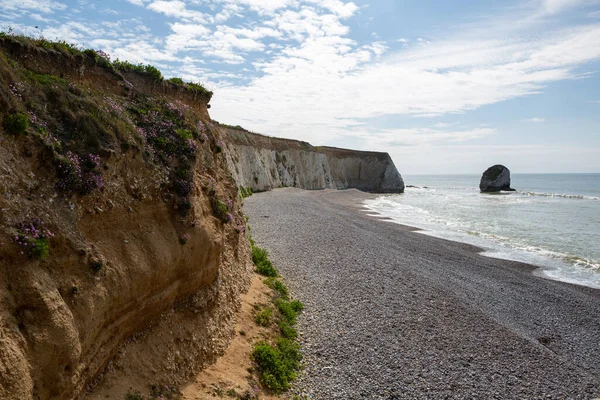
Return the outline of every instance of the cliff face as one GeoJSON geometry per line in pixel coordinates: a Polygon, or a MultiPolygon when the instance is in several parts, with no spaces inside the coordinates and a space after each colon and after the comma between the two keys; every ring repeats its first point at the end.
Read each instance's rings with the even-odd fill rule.
{"type": "Polygon", "coordinates": [[[368,152],[342,149],[330,147],[315,147],[305,142],[269,137],[253,133],[238,128],[220,127],[226,139],[228,165],[239,187],[248,187],[255,191],[263,191],[283,186],[307,189],[340,189],[355,188],[364,191],[382,193],[403,193],[404,183],[388,153],[368,152]]]}
{"type": "Polygon", "coordinates": [[[224,155],[218,151],[218,129],[210,127],[206,96],[197,98],[188,89],[132,73],[122,73],[100,66],[83,54],[67,54],[10,38],[0,38],[0,399],[79,399],[103,374],[107,376],[116,369],[142,385],[134,389],[145,390],[151,384],[175,385],[213,360],[226,346],[240,294],[247,289],[252,268],[238,189],[229,172],[224,155]]]}

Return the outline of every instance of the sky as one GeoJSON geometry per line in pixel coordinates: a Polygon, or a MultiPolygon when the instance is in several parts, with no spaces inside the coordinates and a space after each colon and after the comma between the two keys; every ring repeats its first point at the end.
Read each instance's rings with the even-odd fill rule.
{"type": "Polygon", "coordinates": [[[298,139],[321,145],[389,152],[402,175],[478,173],[499,162],[515,173],[600,172],[600,0],[490,0],[483,2],[457,0],[106,0],[99,2],[82,0],[0,0],[0,29],[61,40],[107,52],[114,59],[156,65],[166,77],[179,76],[188,81],[200,82],[215,92],[210,109],[212,119],[268,135],[298,139]]]}

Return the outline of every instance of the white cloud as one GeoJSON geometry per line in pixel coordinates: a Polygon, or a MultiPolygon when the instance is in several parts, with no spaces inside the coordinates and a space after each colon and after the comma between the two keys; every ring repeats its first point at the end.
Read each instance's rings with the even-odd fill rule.
{"type": "Polygon", "coordinates": [[[544,13],[551,14],[556,14],[565,10],[571,8],[584,4],[590,1],[582,0],[541,0],[540,3],[541,9],[544,13]]]}
{"type": "Polygon", "coordinates": [[[276,11],[284,8],[293,7],[297,7],[300,1],[296,0],[221,0],[222,2],[232,4],[244,6],[248,7],[249,9],[261,14],[271,15],[276,11]]]}
{"type": "Polygon", "coordinates": [[[313,3],[319,6],[327,9],[343,19],[348,18],[354,15],[359,9],[357,5],[352,2],[346,3],[342,1],[338,0],[306,0],[310,3],[313,3]]]}
{"type": "Polygon", "coordinates": [[[30,13],[29,15],[29,19],[30,18],[37,21],[42,22],[46,22],[50,21],[48,19],[43,17],[39,14],[34,13],[30,13]]]}
{"type": "Polygon", "coordinates": [[[546,119],[544,118],[534,117],[532,118],[523,120],[523,122],[540,123],[542,123],[546,121],[546,119]]]}
{"type": "Polygon", "coordinates": [[[147,8],[158,13],[161,13],[167,16],[182,19],[190,22],[207,23],[212,20],[212,16],[201,12],[187,9],[186,5],[183,1],[175,0],[171,1],[157,0],[148,5],[147,8]]]}
{"type": "Polygon", "coordinates": [[[64,10],[68,7],[65,4],[51,0],[17,0],[19,1],[11,0],[0,0],[0,7],[3,11],[20,10],[35,10],[44,13],[52,13],[55,11],[59,11],[64,10]]]}
{"type": "MultiPolygon", "coordinates": [[[[377,53],[373,48],[359,47],[357,43],[341,36],[326,36],[307,39],[297,46],[289,46],[273,59],[255,65],[265,75],[255,79],[246,86],[225,88],[217,90],[212,111],[217,119],[239,123],[257,131],[289,137],[299,137],[321,143],[347,134],[347,128],[361,120],[388,115],[440,115],[465,112],[486,105],[541,92],[546,84],[555,81],[574,78],[577,74],[576,68],[590,61],[600,59],[600,23],[540,36],[530,39],[446,40],[388,55],[375,63],[377,53]],[[259,120],[254,116],[268,114],[269,121],[259,120]],[[247,98],[254,98],[253,102],[247,104],[247,98]]],[[[318,30],[310,34],[318,37],[318,30]]]]}
{"type": "Polygon", "coordinates": [[[146,3],[150,0],[125,0],[128,2],[134,5],[139,6],[145,6],[145,2],[146,3]]]}
{"type": "Polygon", "coordinates": [[[475,139],[495,134],[496,130],[492,128],[479,128],[464,130],[445,130],[433,128],[413,128],[409,129],[385,129],[377,131],[376,134],[367,132],[351,133],[351,135],[368,141],[369,146],[374,146],[380,148],[391,148],[405,146],[409,146],[431,144],[457,143],[475,139]]]}

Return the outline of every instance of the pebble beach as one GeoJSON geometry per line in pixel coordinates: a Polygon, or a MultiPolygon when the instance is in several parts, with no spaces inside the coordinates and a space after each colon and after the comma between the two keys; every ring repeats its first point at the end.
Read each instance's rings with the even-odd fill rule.
{"type": "Polygon", "coordinates": [[[295,296],[306,305],[298,324],[305,366],[294,388],[294,393],[315,399],[592,399],[600,396],[600,290],[546,279],[534,275],[535,266],[482,256],[477,247],[420,234],[417,229],[368,215],[361,202],[375,196],[354,190],[338,191],[309,191],[285,188],[255,195],[245,200],[244,211],[250,217],[251,233],[256,243],[268,250],[271,258],[295,296]]]}

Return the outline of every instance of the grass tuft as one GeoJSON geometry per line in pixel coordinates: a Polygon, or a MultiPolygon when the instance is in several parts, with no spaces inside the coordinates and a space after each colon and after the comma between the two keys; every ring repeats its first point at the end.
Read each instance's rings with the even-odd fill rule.
{"type": "Polygon", "coordinates": [[[264,342],[258,343],[253,350],[252,356],[257,365],[261,382],[268,388],[277,392],[281,392],[287,390],[296,377],[296,372],[300,366],[301,356],[298,344],[286,338],[279,338],[276,346],[272,346],[264,342]]]}
{"type": "Polygon", "coordinates": [[[266,307],[257,313],[255,317],[255,322],[259,325],[264,327],[269,326],[272,320],[273,314],[273,309],[270,307],[266,307]]]}
{"type": "Polygon", "coordinates": [[[252,247],[252,259],[257,269],[258,273],[264,276],[271,277],[277,277],[278,275],[277,271],[272,264],[268,258],[268,253],[266,250],[254,245],[252,247]]]}

